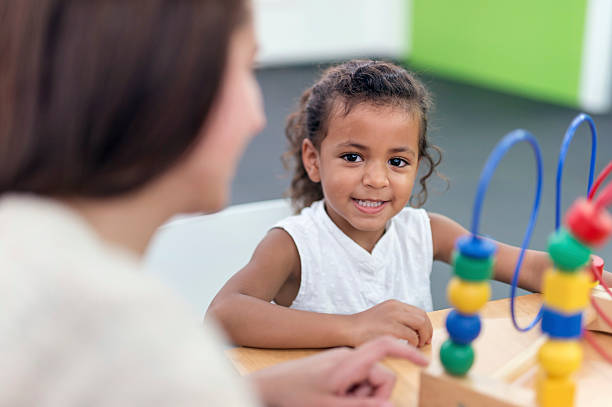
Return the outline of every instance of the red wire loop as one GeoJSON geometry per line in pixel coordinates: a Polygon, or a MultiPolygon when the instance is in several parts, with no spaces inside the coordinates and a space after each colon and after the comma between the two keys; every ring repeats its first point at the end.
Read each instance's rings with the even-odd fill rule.
{"type": "Polygon", "coordinates": [[[592,200],[595,194],[603,182],[612,171],[612,161],[610,161],[606,167],[604,169],[598,176],[591,188],[588,195],[588,200],[592,200]]]}
{"type": "MultiPolygon", "coordinates": [[[[583,335],[585,339],[608,363],[612,364],[612,356],[605,351],[596,341],[593,335],[588,331],[584,329],[583,335]]],[[[593,296],[591,296],[590,301],[597,314],[601,317],[608,326],[612,327],[612,320],[603,310],[597,303],[593,296]]],[[[593,275],[608,294],[612,297],[612,292],[603,280],[603,276],[593,271],[593,275]]]]}
{"type": "Polygon", "coordinates": [[[583,330],[583,336],[586,341],[609,363],[612,364],[612,357],[608,354],[606,352],[596,340],[592,333],[587,330],[583,330]]]}
{"type": "MultiPolygon", "coordinates": [[[[592,333],[587,330],[584,330],[583,335],[584,339],[609,363],[612,364],[612,356],[606,352],[596,340],[592,333]]],[[[602,209],[608,206],[612,201],[612,183],[609,183],[595,201],[595,206],[596,210],[602,209]]],[[[610,173],[612,173],[612,160],[598,176],[591,189],[588,195],[588,200],[592,200],[600,186],[610,173]]],[[[595,299],[591,295],[591,304],[599,316],[612,328],[612,319],[608,316],[605,313],[597,303],[595,299]]],[[[592,269],[592,273],[595,278],[604,289],[611,298],[612,296],[612,291],[603,280],[603,275],[596,272],[592,269]]]]}
{"type": "Polygon", "coordinates": [[[591,303],[593,307],[606,323],[610,326],[612,326],[612,318],[611,320],[609,316],[607,316],[593,297],[591,297],[591,303]]]}
{"type": "Polygon", "coordinates": [[[594,202],[595,210],[601,210],[608,206],[612,203],[612,183],[609,183],[595,200],[594,202]]]}

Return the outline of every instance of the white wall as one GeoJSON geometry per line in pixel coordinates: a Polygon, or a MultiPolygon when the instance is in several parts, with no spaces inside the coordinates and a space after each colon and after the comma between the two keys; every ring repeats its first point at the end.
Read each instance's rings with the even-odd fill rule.
{"type": "Polygon", "coordinates": [[[396,58],[405,54],[408,42],[409,0],[255,0],[254,5],[258,39],[260,43],[259,63],[264,66],[281,65],[339,60],[357,57],[381,57],[396,58]]]}
{"type": "Polygon", "coordinates": [[[608,113],[612,104],[612,28],[612,0],[588,0],[587,5],[585,27],[585,34],[583,40],[583,54],[582,59],[579,102],[582,107],[592,113],[608,113]]]}

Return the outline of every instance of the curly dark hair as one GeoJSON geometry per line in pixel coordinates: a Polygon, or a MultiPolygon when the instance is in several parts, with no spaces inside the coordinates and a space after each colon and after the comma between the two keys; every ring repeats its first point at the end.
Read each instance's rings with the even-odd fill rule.
{"type": "Polygon", "coordinates": [[[389,62],[369,60],[352,60],[326,69],[319,80],[302,94],[298,108],[288,117],[285,134],[289,142],[289,149],[284,153],[282,158],[286,168],[293,171],[293,177],[287,195],[291,198],[293,207],[297,212],[323,197],[322,184],[312,182],[308,176],[301,157],[303,140],[308,138],[318,150],[326,135],[329,118],[336,102],[344,104],[344,115],[348,114],[354,106],[364,102],[379,105],[392,105],[401,106],[416,114],[420,121],[419,134],[419,159],[427,162],[427,168],[419,180],[421,188],[416,197],[416,204],[411,196],[411,203],[418,207],[424,204],[428,195],[426,181],[432,174],[437,173],[436,168],[441,163],[442,153],[439,147],[430,143],[427,136],[428,114],[432,106],[431,96],[423,84],[412,74],[403,68],[389,62]]]}

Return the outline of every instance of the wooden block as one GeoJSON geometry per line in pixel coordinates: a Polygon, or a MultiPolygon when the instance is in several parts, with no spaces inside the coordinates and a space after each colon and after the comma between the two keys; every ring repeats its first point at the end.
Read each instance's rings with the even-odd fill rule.
{"type": "MultiPolygon", "coordinates": [[[[590,305],[585,314],[585,325],[586,329],[599,332],[612,333],[612,327],[607,324],[597,313],[593,307],[590,305]]],[[[612,299],[604,289],[599,285],[592,289],[591,294],[597,304],[608,317],[612,320],[612,299]]]]}
{"type": "Polygon", "coordinates": [[[535,394],[533,390],[510,384],[502,381],[470,374],[463,378],[454,377],[446,374],[439,366],[433,366],[428,369],[422,371],[420,376],[419,407],[527,407],[535,406],[535,394]]]}
{"type": "Polygon", "coordinates": [[[546,336],[542,335],[531,344],[527,348],[490,375],[494,379],[501,380],[507,383],[513,383],[535,366],[537,366],[537,355],[542,345],[548,340],[546,336]]]}

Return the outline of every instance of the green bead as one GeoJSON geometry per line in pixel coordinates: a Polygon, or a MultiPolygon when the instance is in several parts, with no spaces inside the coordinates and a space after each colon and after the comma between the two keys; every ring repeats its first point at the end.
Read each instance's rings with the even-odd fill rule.
{"type": "Polygon", "coordinates": [[[560,269],[560,271],[571,272],[577,271],[588,262],[592,251],[586,246],[575,239],[565,228],[561,228],[550,236],[548,244],[548,250],[551,257],[556,268],[560,269]]]}
{"type": "Polygon", "coordinates": [[[447,339],[440,348],[440,359],[447,373],[457,376],[465,375],[471,367],[474,361],[474,351],[471,344],[465,345],[456,344],[449,339],[447,339]]]}
{"type": "Polygon", "coordinates": [[[453,254],[453,259],[452,263],[454,268],[454,273],[459,277],[464,280],[476,282],[485,281],[490,279],[493,273],[494,257],[491,257],[482,259],[478,259],[463,255],[456,251],[453,254]]]}

